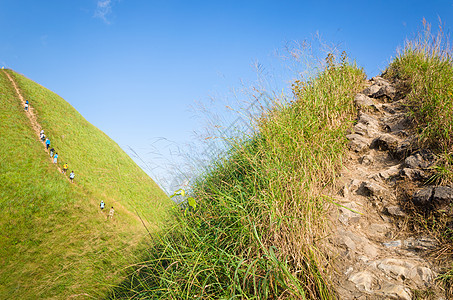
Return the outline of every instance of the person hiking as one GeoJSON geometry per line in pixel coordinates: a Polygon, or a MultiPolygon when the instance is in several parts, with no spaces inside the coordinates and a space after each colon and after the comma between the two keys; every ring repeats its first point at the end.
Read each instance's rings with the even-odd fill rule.
{"type": "Polygon", "coordinates": [[[45,142],[46,138],[45,134],[43,133],[41,136],[41,141],[44,142],[45,142]]]}
{"type": "Polygon", "coordinates": [[[52,147],[50,150],[50,157],[52,158],[55,151],[54,147],[53,149],[52,147]]]}
{"type": "Polygon", "coordinates": [[[105,206],[105,202],[104,204],[103,200],[101,200],[100,205],[100,209],[103,210],[105,206]]]}
{"type": "Polygon", "coordinates": [[[69,178],[71,182],[72,184],[75,176],[74,171],[71,171],[70,176],[69,174],[69,178]]]}
{"type": "Polygon", "coordinates": [[[58,154],[59,153],[55,153],[54,157],[53,158],[53,163],[56,164],[57,164],[58,154]]]}
{"type": "Polygon", "coordinates": [[[62,173],[66,174],[66,172],[68,169],[68,165],[66,162],[63,166],[62,173]]]}
{"type": "Polygon", "coordinates": [[[50,143],[50,142],[49,138],[47,138],[45,143],[46,145],[46,149],[49,149],[50,143]]]}
{"type": "Polygon", "coordinates": [[[29,106],[28,102],[26,102],[24,107],[25,111],[28,111],[29,106]]]}
{"type": "Polygon", "coordinates": [[[109,218],[113,219],[114,211],[114,210],[113,206],[112,206],[109,212],[109,214],[107,218],[108,220],[109,218]]]}

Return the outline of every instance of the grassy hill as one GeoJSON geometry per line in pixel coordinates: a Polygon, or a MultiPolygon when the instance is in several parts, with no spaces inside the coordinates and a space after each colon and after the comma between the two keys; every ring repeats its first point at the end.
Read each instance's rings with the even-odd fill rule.
{"type": "Polygon", "coordinates": [[[105,295],[110,286],[118,283],[124,276],[123,268],[134,261],[146,244],[147,233],[137,213],[146,220],[147,228],[152,232],[156,232],[166,217],[166,212],[171,202],[161,189],[122,151],[118,145],[98,129],[89,123],[70,105],[57,95],[32,81],[10,70],[0,71],[0,174],[0,299],[68,298],[74,295],[99,298],[105,295]],[[28,99],[38,122],[42,127],[60,156],[59,164],[68,163],[70,169],[76,172],[75,184],[71,184],[65,175],[60,173],[53,163],[27,117],[17,94],[7,76],[6,72],[15,80],[24,98],[28,99]],[[106,220],[108,211],[101,212],[98,205],[102,199],[108,208],[115,207],[114,220],[106,220]]]}

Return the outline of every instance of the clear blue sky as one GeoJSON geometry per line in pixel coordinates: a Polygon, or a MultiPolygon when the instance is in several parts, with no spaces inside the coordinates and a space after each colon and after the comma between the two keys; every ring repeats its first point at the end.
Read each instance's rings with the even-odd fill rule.
{"type": "MultiPolygon", "coordinates": [[[[305,40],[318,32],[326,42],[337,44],[362,66],[370,77],[378,74],[395,54],[396,48],[420,29],[422,17],[437,27],[439,17],[446,24],[445,29],[450,32],[453,22],[453,1],[230,1],[76,0],[0,0],[0,23],[1,29],[0,64],[21,73],[60,95],[76,108],[89,121],[105,132],[130,154],[127,147],[132,147],[152,167],[161,164],[154,151],[168,157],[169,148],[154,142],[160,136],[181,145],[192,142],[192,132],[202,125],[189,108],[197,101],[209,103],[210,95],[227,96],[231,89],[239,87],[241,80],[252,81],[257,77],[251,63],[258,61],[270,69],[275,60],[274,50],[282,49],[286,42],[305,40]]],[[[167,171],[158,168],[153,171],[162,174],[167,171]]]]}

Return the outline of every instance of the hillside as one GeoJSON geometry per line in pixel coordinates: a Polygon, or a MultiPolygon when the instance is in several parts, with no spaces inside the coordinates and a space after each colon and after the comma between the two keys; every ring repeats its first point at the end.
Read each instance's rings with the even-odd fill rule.
{"type": "Polygon", "coordinates": [[[453,186],[453,68],[452,49],[428,28],[417,41],[408,42],[382,75],[368,80],[362,70],[348,61],[344,52],[340,57],[330,52],[314,77],[296,79],[288,99],[275,99],[273,107],[254,120],[255,134],[237,138],[228,153],[206,166],[205,173],[193,182],[182,211],[174,211],[178,222],[147,250],[146,261],[133,267],[129,278],[115,289],[109,298],[162,299],[453,299],[453,186]]]}
{"type": "Polygon", "coordinates": [[[7,299],[67,298],[72,296],[83,295],[98,298],[105,294],[109,286],[119,282],[124,275],[123,268],[140,256],[139,250],[146,246],[146,230],[137,214],[141,217],[151,232],[157,231],[166,217],[166,212],[171,202],[161,189],[122,151],[118,145],[98,129],[89,123],[70,105],[60,97],[36,83],[10,70],[1,70],[0,75],[0,181],[0,298],[7,299]],[[42,128],[59,155],[58,164],[53,164],[44,144],[39,140],[39,132],[42,128]],[[69,172],[74,169],[76,176],[72,184],[68,179],[68,175],[61,174],[59,170],[65,162],[69,164],[69,172]],[[8,73],[14,81],[24,99],[30,101],[30,111],[25,113],[23,104],[12,83],[8,77],[8,73]],[[113,206],[115,210],[114,219],[107,220],[108,209],[113,206]],[[107,210],[101,211],[98,206],[101,200],[105,202],[107,210]],[[29,119],[32,114],[36,120],[29,119]]]}

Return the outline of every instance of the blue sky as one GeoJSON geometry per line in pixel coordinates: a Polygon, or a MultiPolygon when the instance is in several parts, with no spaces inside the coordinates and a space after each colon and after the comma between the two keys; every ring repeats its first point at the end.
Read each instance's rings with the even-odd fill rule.
{"type": "Polygon", "coordinates": [[[309,39],[318,33],[324,41],[337,45],[362,66],[370,77],[382,71],[407,37],[412,37],[420,27],[423,18],[437,27],[439,17],[445,24],[445,30],[450,31],[453,24],[453,1],[212,1],[64,0],[0,0],[0,25],[2,29],[0,48],[0,64],[21,73],[62,96],[93,124],[105,132],[130,154],[129,146],[136,151],[158,177],[168,173],[164,159],[169,159],[170,148],[194,142],[193,130],[200,130],[204,123],[190,108],[196,102],[204,103],[208,110],[217,106],[209,100],[213,97],[228,97],[233,89],[240,88],[243,82],[255,82],[257,75],[252,65],[257,62],[276,77],[278,87],[288,84],[288,79],[275,53],[284,48],[285,43],[309,39]],[[155,142],[164,137],[168,142],[155,142]]]}

